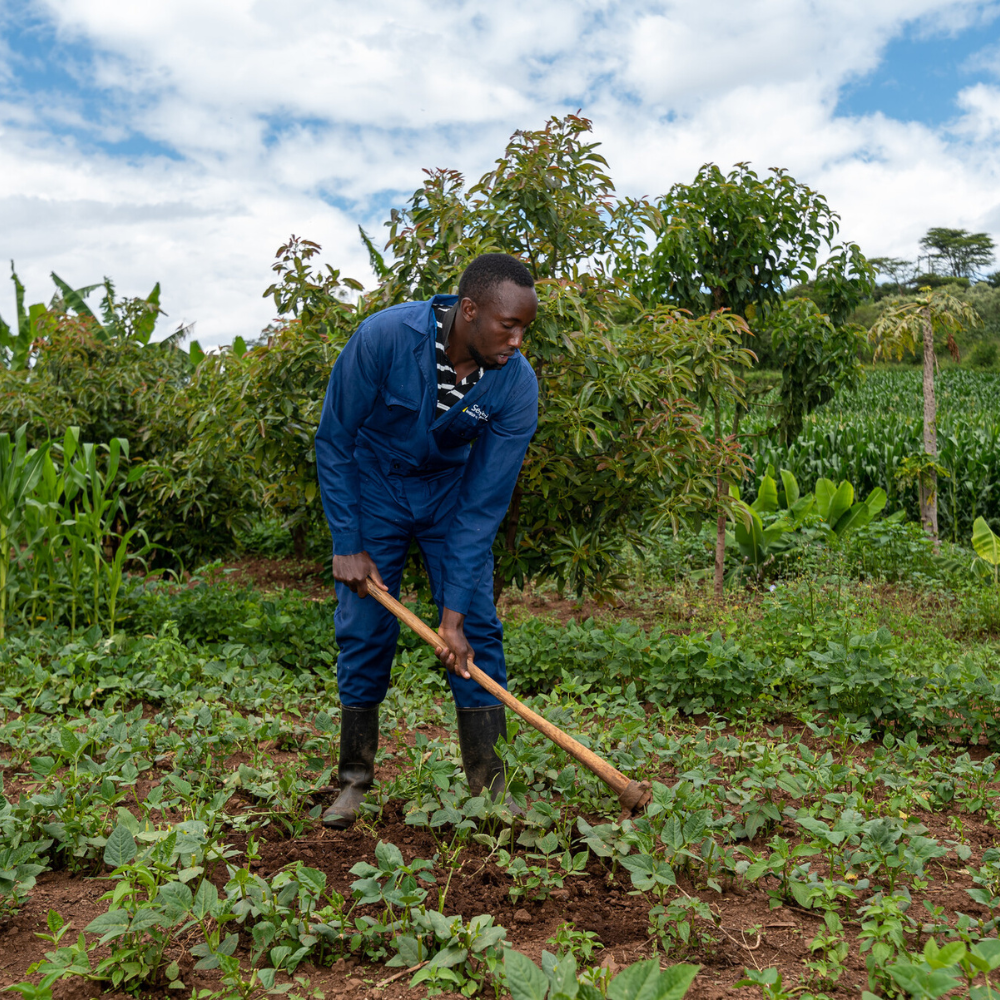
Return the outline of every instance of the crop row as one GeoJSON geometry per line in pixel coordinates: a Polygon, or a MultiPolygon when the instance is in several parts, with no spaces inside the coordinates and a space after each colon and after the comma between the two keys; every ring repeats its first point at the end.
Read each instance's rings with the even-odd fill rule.
{"type": "MultiPolygon", "coordinates": [[[[887,491],[889,511],[903,509],[911,520],[919,520],[915,487],[901,484],[896,475],[904,458],[924,453],[920,372],[901,369],[872,371],[856,391],[844,391],[806,418],[801,435],[786,448],[763,437],[754,437],[749,447],[759,471],[769,464],[791,471],[807,489],[820,478],[851,481],[858,493],[866,494],[878,486],[887,491]]],[[[1000,523],[1000,375],[947,370],[937,378],[939,463],[950,473],[939,482],[939,520],[942,536],[955,542],[969,539],[975,517],[984,516],[996,529],[1000,523]]],[[[755,435],[768,425],[767,411],[745,422],[746,433],[755,435]]]]}

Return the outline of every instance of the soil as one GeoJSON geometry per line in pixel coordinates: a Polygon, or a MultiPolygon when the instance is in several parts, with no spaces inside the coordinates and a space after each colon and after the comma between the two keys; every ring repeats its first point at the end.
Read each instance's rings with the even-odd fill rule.
{"type": "MultiPolygon", "coordinates": [[[[633,893],[628,874],[620,868],[613,875],[596,859],[543,902],[509,898],[509,879],[488,856],[488,849],[474,842],[463,851],[445,897],[444,912],[468,919],[486,912],[507,930],[508,942],[537,962],[564,921],[596,934],[603,947],[592,960],[613,970],[654,954],[648,927],[649,900],[633,893]]],[[[694,922],[703,939],[660,958],[664,965],[686,960],[702,967],[688,995],[694,1000],[712,1000],[732,996],[760,997],[760,988],[735,988],[746,968],[779,967],[788,985],[797,983],[813,937],[822,927],[821,915],[786,903],[773,909],[764,880],[751,886],[725,884],[719,893],[680,878],[679,890],[710,905],[718,923],[694,922]]],[[[379,839],[398,845],[407,860],[435,857],[439,850],[430,832],[405,825],[400,804],[390,804],[374,830],[361,825],[346,831],[330,830],[315,820],[298,839],[284,839],[269,829],[251,869],[266,878],[296,859],[327,874],[328,886],[350,899],[351,867],[360,860],[372,861],[379,839]]],[[[46,914],[53,909],[73,924],[66,944],[107,906],[100,898],[110,885],[96,870],[88,874],[51,871],[40,876],[28,902],[17,915],[0,920],[0,987],[20,982],[52,946],[36,935],[46,930],[46,914]]],[[[331,969],[302,964],[295,975],[310,982],[298,989],[309,998],[319,989],[329,998],[374,996],[394,1000],[411,996],[408,974],[351,958],[339,960],[331,969]]],[[[290,587],[321,601],[332,596],[317,563],[255,558],[233,562],[231,578],[267,590],[290,587]]],[[[599,617],[636,619],[636,609],[565,600],[554,593],[507,593],[501,603],[501,614],[544,614],[563,622],[599,617]]],[[[964,891],[973,885],[968,871],[952,855],[931,865],[931,888],[915,896],[915,908],[922,897],[952,913],[986,916],[964,891]]],[[[846,924],[851,947],[845,971],[835,988],[824,989],[833,997],[857,996],[868,982],[857,940],[858,924],[846,924]]],[[[186,990],[219,990],[218,973],[194,971],[189,949],[196,940],[193,932],[168,955],[179,962],[186,990]]],[[[976,816],[962,815],[961,839],[973,847],[975,865],[983,850],[997,843],[996,830],[976,816]]],[[[941,844],[960,839],[946,813],[913,814],[941,844]]],[[[52,988],[56,1000],[89,1000],[100,988],[77,977],[52,988]]],[[[34,783],[12,773],[5,776],[7,795],[28,790],[34,783]]],[[[234,866],[245,863],[246,837],[234,833],[229,840],[241,853],[229,860],[234,866]]],[[[390,780],[400,765],[389,758],[377,777],[390,780]]],[[[452,734],[436,726],[419,727],[436,738],[451,738],[452,734]]],[[[220,888],[226,880],[225,868],[219,865],[209,876],[220,888]]],[[[336,793],[324,788],[313,799],[325,807],[336,793]]],[[[152,771],[143,773],[141,794],[160,777],[152,771]]],[[[827,745],[805,730],[802,740],[815,748],[827,745]]],[[[779,832],[794,840],[797,831],[789,820],[779,832]]],[[[749,845],[764,854],[769,833],[749,845]]],[[[246,755],[234,755],[225,766],[236,768],[246,755]]],[[[802,723],[788,719],[786,738],[802,723]]],[[[868,748],[854,748],[851,755],[863,759],[868,748]]],[[[985,748],[967,748],[978,759],[985,748]]],[[[178,995],[154,990],[144,996],[178,995]]],[[[426,993],[421,986],[414,992],[418,1000],[426,993]]],[[[277,761],[294,754],[274,753],[277,761]]]]}
{"type": "MultiPolygon", "coordinates": [[[[444,913],[469,919],[485,912],[507,930],[509,943],[538,963],[562,923],[572,921],[578,930],[594,931],[603,946],[594,959],[615,969],[654,954],[647,919],[650,902],[633,892],[627,873],[620,868],[614,876],[593,856],[584,872],[572,878],[542,902],[509,898],[509,880],[481,845],[472,843],[463,851],[445,897],[444,913]]],[[[795,982],[809,956],[808,944],[823,925],[820,915],[787,903],[773,910],[763,881],[751,887],[724,884],[722,893],[696,886],[681,877],[678,889],[707,903],[717,916],[717,926],[695,921],[704,933],[701,943],[662,958],[664,965],[686,960],[702,966],[689,994],[692,1000],[709,1000],[734,995],[759,996],[753,988],[735,989],[746,968],[778,966],[788,982],[795,982]]],[[[416,858],[433,859],[439,850],[430,832],[405,825],[400,804],[390,802],[375,830],[360,825],[345,831],[332,830],[315,821],[299,839],[284,839],[274,833],[262,841],[259,857],[250,868],[267,879],[296,859],[326,873],[328,886],[350,899],[351,867],[360,860],[372,862],[379,839],[398,845],[407,863],[416,858]]],[[[69,941],[107,906],[99,900],[110,884],[98,874],[77,874],[61,871],[41,874],[29,901],[19,913],[0,924],[0,987],[19,982],[51,946],[36,935],[46,930],[46,915],[51,908],[73,923],[69,941]]],[[[306,995],[319,988],[329,997],[370,995],[394,999],[409,996],[408,977],[394,978],[398,971],[348,958],[327,969],[305,964],[295,974],[310,980],[306,995]]],[[[934,864],[932,886],[922,896],[950,911],[987,916],[963,891],[973,884],[967,871],[952,855],[934,864]]],[[[868,984],[856,937],[858,925],[846,925],[851,948],[845,971],[831,996],[855,995],[868,984]]],[[[218,973],[194,971],[189,937],[168,954],[179,962],[186,988],[218,990],[218,973]]],[[[974,864],[984,849],[996,843],[996,830],[975,816],[962,815],[962,837],[974,850],[974,864]]],[[[97,987],[80,978],[54,986],[54,1000],[89,1000],[97,987]]],[[[929,835],[943,842],[956,838],[946,815],[928,812],[910,817],[927,825],[929,835]]],[[[229,863],[245,864],[246,837],[234,832],[229,842],[241,852],[229,863]]],[[[209,876],[220,889],[228,876],[220,864],[209,876]]],[[[325,807],[336,793],[331,788],[317,793],[314,800],[325,807]]],[[[788,839],[796,838],[795,826],[788,820],[779,832],[788,839]]],[[[389,760],[377,776],[388,781],[395,764],[389,760]]],[[[760,854],[767,850],[764,835],[749,845],[760,854]]],[[[227,769],[237,768],[244,755],[236,754],[226,762],[227,769]]],[[[170,995],[164,989],[148,996],[170,995]]],[[[822,863],[813,866],[822,875],[822,863]]]]}

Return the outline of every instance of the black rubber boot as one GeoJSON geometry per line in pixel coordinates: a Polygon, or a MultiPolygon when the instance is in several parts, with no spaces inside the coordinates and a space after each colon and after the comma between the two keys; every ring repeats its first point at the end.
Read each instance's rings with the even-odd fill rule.
{"type": "Polygon", "coordinates": [[[498,737],[506,734],[505,710],[503,705],[483,708],[457,709],[458,734],[464,769],[472,795],[479,796],[485,787],[494,801],[503,794],[505,786],[504,767],[494,748],[498,737]]]}
{"type": "Polygon", "coordinates": [[[342,707],[338,777],[340,789],[337,799],[322,816],[323,825],[339,829],[347,829],[356,819],[359,807],[374,780],[374,762],[379,740],[379,707],[362,709],[342,707]]]}

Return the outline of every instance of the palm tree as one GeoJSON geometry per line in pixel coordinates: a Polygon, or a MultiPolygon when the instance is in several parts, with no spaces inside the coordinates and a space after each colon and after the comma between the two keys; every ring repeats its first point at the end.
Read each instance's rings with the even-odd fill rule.
{"type": "Polygon", "coordinates": [[[938,548],[937,487],[937,459],[938,455],[936,423],[937,413],[934,377],[937,361],[934,349],[934,332],[948,332],[950,348],[954,345],[952,334],[969,326],[979,325],[981,321],[977,313],[968,305],[942,289],[921,288],[916,298],[891,300],[869,332],[869,341],[875,345],[874,360],[887,355],[901,359],[904,353],[916,354],[921,344],[923,360],[923,414],[924,458],[919,464],[918,483],[921,522],[938,548]]]}

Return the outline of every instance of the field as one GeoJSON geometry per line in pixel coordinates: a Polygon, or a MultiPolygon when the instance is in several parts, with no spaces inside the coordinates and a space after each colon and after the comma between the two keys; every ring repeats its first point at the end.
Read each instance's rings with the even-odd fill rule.
{"type": "MultiPolygon", "coordinates": [[[[897,475],[902,459],[923,452],[921,378],[920,371],[895,366],[869,371],[858,390],[838,393],[834,400],[807,416],[802,434],[787,450],[765,440],[752,450],[761,469],[769,462],[792,471],[802,482],[811,484],[822,475],[837,481],[845,479],[865,494],[878,485],[887,490],[889,510],[904,509],[911,520],[919,520],[915,490],[901,485],[897,475]]],[[[937,377],[939,463],[951,473],[940,485],[939,512],[942,536],[954,542],[967,542],[976,516],[983,516],[1000,526],[1000,454],[1000,375],[949,367],[937,377]]],[[[749,422],[748,430],[761,431],[767,423],[766,410],[749,422]]]]}
{"type": "Polygon", "coordinates": [[[331,656],[332,606],[326,594],[238,586],[219,573],[188,588],[134,596],[133,636],[56,638],[43,632],[7,642],[4,661],[5,836],[33,848],[46,867],[19,912],[5,920],[2,980],[17,984],[48,950],[56,997],[89,997],[118,970],[144,996],[173,983],[214,996],[252,995],[252,968],[288,970],[295,993],[366,991],[437,953],[441,961],[398,977],[378,995],[402,995],[414,975],[432,988],[468,993],[496,982],[504,943],[541,964],[543,952],[573,954],[594,984],[644,957],[700,965],[690,996],[728,996],[737,981],[780,969],[783,984],[833,996],[892,989],[886,966],[927,945],[994,938],[1000,867],[994,842],[1000,689],[995,686],[996,642],[968,636],[969,597],[873,583],[804,582],[744,596],[719,621],[695,589],[648,588],[633,605],[603,610],[600,624],[555,595],[525,595],[504,606],[511,670],[517,694],[630,774],[654,781],[654,803],[641,819],[619,822],[616,800],[593,777],[512,718],[507,756],[513,795],[528,805],[524,818],[466,794],[444,680],[415,641],[402,642],[392,691],[383,711],[378,783],[367,818],[347,833],[320,826],[336,754],[337,710],[331,656]]]}
{"type": "MultiPolygon", "coordinates": [[[[324,829],[318,817],[334,795],[339,726],[332,597],[317,563],[259,554],[210,565],[178,584],[114,576],[115,559],[64,534],[68,552],[97,553],[96,576],[64,581],[47,597],[39,576],[11,589],[0,698],[0,982],[32,1000],[116,995],[223,998],[442,995],[584,998],[695,997],[939,996],[953,988],[983,997],[999,966],[1000,860],[995,831],[1000,805],[1000,590],[966,546],[946,544],[938,556],[916,526],[883,517],[838,541],[816,520],[805,521],[758,572],[731,577],[724,608],[706,591],[711,531],[658,537],[629,563],[630,586],[608,605],[567,599],[550,589],[508,590],[501,603],[512,691],[628,774],[653,784],[653,802],[641,817],[621,819],[617,800],[598,780],[510,714],[504,754],[512,803],[470,798],[461,769],[451,700],[433,655],[404,633],[382,717],[377,779],[363,819],[346,833],[324,829]]],[[[906,371],[874,374],[860,394],[820,410],[783,463],[809,488],[819,474],[863,477],[876,442],[896,443],[911,420],[906,371]]],[[[942,437],[958,442],[952,467],[996,413],[992,376],[943,378],[942,437]]],[[[974,508],[992,517],[997,502],[995,437],[969,456],[956,480],[963,491],[977,468],[992,469],[974,508]]],[[[405,599],[429,622],[435,617],[415,576],[405,599]]],[[[88,531],[99,538],[105,499],[88,531]]],[[[888,485],[874,466],[870,485],[888,485]]],[[[955,536],[968,545],[964,519],[955,536]]]]}

